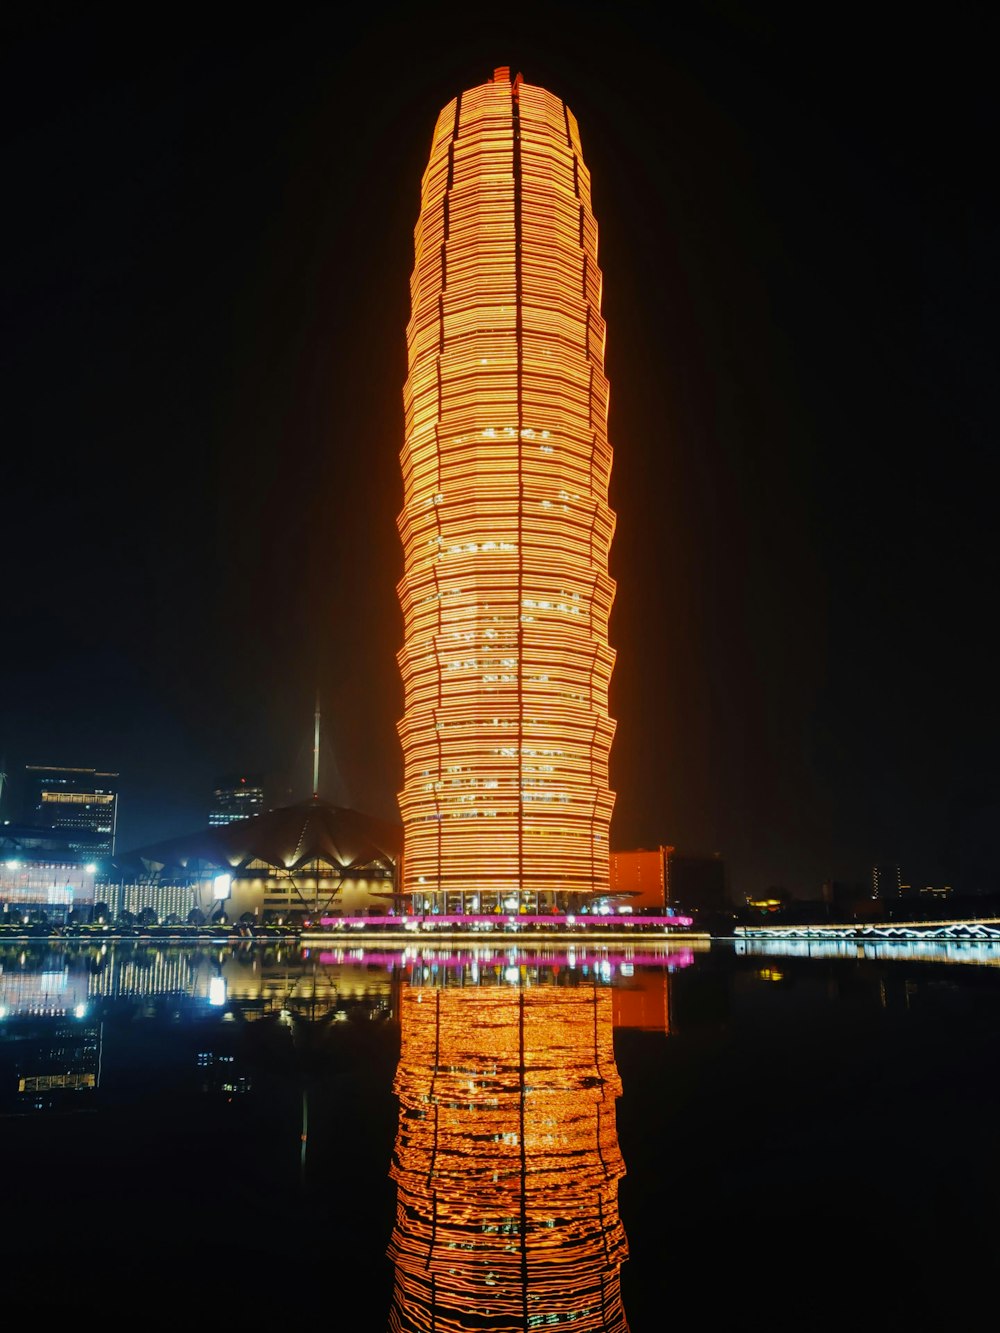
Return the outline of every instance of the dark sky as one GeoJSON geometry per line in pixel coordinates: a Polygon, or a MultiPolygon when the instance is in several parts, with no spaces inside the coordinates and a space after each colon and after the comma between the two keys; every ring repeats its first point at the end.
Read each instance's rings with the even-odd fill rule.
{"type": "Polygon", "coordinates": [[[16,777],[26,761],[108,767],[121,771],[120,847],[200,827],[216,777],[237,769],[270,773],[275,804],[309,794],[314,688],[322,689],[326,795],[388,818],[401,782],[397,515],[408,289],[420,180],[438,110],[502,63],[565,98],[579,120],[600,232],[611,400],[615,577],[612,784],[618,794],[611,844],[721,852],[737,894],[774,885],[811,895],[826,878],[866,880],[873,860],[897,860],[907,881],[996,888],[997,768],[995,514],[997,221],[988,183],[996,175],[997,103],[988,7],[820,7],[503,5],[503,11],[371,4],[349,22],[331,5],[231,10],[36,6],[3,21],[3,389],[0,752],[15,785],[1,815],[16,819],[16,777]]]}

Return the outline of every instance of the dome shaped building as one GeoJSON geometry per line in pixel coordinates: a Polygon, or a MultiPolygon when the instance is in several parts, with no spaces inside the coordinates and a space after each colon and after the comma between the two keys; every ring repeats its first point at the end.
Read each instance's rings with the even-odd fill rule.
{"type": "Polygon", "coordinates": [[[350,916],[392,908],[402,847],[402,827],[315,798],[253,817],[142,847],[115,859],[107,902],[112,917],[151,910],[161,922],[169,916],[185,919],[194,911],[208,918],[221,911],[231,923],[249,917],[262,924],[294,921],[321,913],[350,916]]]}

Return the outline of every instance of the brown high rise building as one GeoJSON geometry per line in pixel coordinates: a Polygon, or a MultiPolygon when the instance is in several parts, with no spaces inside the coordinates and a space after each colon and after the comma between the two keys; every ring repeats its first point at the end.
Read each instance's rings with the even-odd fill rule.
{"type": "Polygon", "coordinates": [[[573,908],[586,895],[607,890],[609,825],[613,804],[607,769],[614,726],[608,715],[608,688],[614,657],[607,638],[614,587],[607,566],[615,519],[607,504],[611,460],[597,231],[575,117],[559,98],[498,68],[490,82],[464,93],[443,109],[435,128],[416,229],[402,458],[404,574],[399,587],[405,638],[399,657],[406,697],[400,730],[405,768],[400,804],[405,830],[403,889],[423,907],[458,910],[573,908]]]}

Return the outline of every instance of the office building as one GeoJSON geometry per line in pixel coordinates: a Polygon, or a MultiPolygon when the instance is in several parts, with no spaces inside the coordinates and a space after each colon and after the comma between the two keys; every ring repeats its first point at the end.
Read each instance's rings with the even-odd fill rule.
{"type": "Polygon", "coordinates": [[[874,864],[872,871],[872,899],[881,902],[887,902],[899,900],[903,895],[900,867],[896,864],[884,863],[874,864]]]}
{"type": "Polygon", "coordinates": [[[256,816],[264,812],[264,799],[263,780],[258,776],[234,775],[222,778],[215,787],[208,821],[210,826],[217,827],[256,816]]]}
{"type": "Polygon", "coordinates": [[[402,469],[405,502],[399,519],[405,566],[399,589],[405,632],[399,659],[405,698],[400,730],[405,782],[399,798],[405,832],[402,888],[426,911],[572,908],[607,887],[611,794],[607,767],[614,727],[607,711],[614,656],[607,639],[614,588],[607,565],[615,521],[607,500],[612,457],[607,431],[608,399],[596,227],[576,119],[560,98],[500,68],[490,81],[453,99],[438,118],[423,182],[412,272],[402,469]]]}
{"type": "Polygon", "coordinates": [[[667,860],[668,890],[668,904],[683,913],[691,913],[703,920],[708,916],[725,912],[730,906],[726,863],[720,854],[683,852],[671,848],[667,860]]]}
{"type": "Polygon", "coordinates": [[[634,912],[671,910],[703,919],[727,911],[729,904],[726,864],[721,855],[683,852],[672,846],[662,845],[654,850],[641,849],[613,852],[609,859],[609,892],[607,901],[614,910],[631,907],[634,912]]]}
{"type": "Polygon", "coordinates": [[[24,772],[24,807],[26,824],[47,831],[56,838],[66,852],[88,859],[114,856],[118,803],[118,774],[87,768],[26,765],[24,772]]]}
{"type": "Polygon", "coordinates": [[[609,864],[610,897],[616,908],[630,908],[636,912],[663,912],[668,905],[667,888],[667,860],[674,848],[661,846],[654,850],[641,849],[611,853],[609,864]]]}

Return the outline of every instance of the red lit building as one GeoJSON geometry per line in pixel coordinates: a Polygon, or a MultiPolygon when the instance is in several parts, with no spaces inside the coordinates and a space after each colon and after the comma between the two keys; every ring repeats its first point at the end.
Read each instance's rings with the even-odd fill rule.
{"type": "Polygon", "coordinates": [[[655,850],[641,849],[611,853],[609,860],[610,897],[623,906],[631,906],[633,911],[674,909],[687,913],[717,913],[726,911],[729,899],[725,861],[719,854],[693,854],[681,852],[673,846],[661,846],[655,850]]]}
{"type": "Polygon", "coordinates": [[[663,910],[668,905],[667,888],[667,860],[673,848],[662,846],[655,850],[638,850],[612,853],[610,857],[610,889],[613,896],[620,897],[623,904],[631,906],[635,912],[645,909],[663,910]]]}

